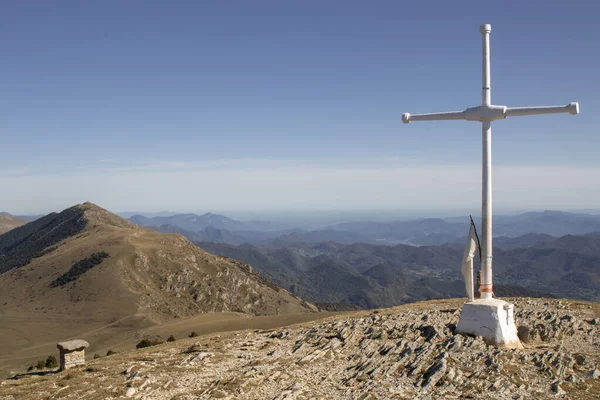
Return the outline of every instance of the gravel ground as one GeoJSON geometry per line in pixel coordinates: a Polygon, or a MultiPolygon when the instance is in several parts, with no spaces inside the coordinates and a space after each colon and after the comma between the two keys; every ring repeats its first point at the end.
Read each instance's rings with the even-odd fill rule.
{"type": "Polygon", "coordinates": [[[104,399],[123,398],[164,400],[225,399],[451,399],[467,398],[488,399],[600,399],[600,304],[560,300],[519,298],[509,300],[515,303],[517,325],[525,346],[524,350],[501,349],[488,345],[481,339],[454,334],[462,300],[440,300],[411,304],[393,308],[340,315],[323,320],[270,331],[258,330],[207,335],[89,361],[85,367],[57,373],[22,375],[0,383],[0,399],[104,399]]]}

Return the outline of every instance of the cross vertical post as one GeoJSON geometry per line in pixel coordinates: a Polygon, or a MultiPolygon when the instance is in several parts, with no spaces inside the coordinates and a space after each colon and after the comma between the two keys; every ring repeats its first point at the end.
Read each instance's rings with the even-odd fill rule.
{"type": "MultiPolygon", "coordinates": [[[[493,290],[492,285],[492,263],[493,255],[492,232],[492,172],[491,135],[491,121],[482,121],[482,243],[482,253],[481,280],[480,287],[478,288],[481,298],[485,299],[492,297],[493,290]]],[[[482,35],[482,106],[491,106],[491,82],[490,59],[490,40],[491,24],[480,25],[480,32],[482,35]]]]}
{"type": "Polygon", "coordinates": [[[482,35],[482,104],[487,105],[491,105],[491,83],[490,60],[490,39],[491,25],[485,24],[480,26],[480,32],[482,35]]]}
{"type": "MultiPolygon", "coordinates": [[[[403,124],[416,121],[464,120],[482,123],[482,262],[479,290],[481,298],[466,302],[463,306],[457,332],[465,333],[485,337],[493,343],[507,347],[523,347],[518,339],[514,318],[513,305],[493,297],[492,276],[493,245],[492,240],[492,183],[491,122],[509,117],[561,113],[568,113],[574,115],[579,113],[579,104],[574,102],[561,106],[509,107],[501,105],[492,105],[491,99],[490,41],[491,24],[480,25],[480,32],[482,36],[482,104],[462,111],[455,111],[412,115],[406,112],[402,116],[403,124]]],[[[472,289],[472,285],[467,290],[468,294],[472,289]]]]}

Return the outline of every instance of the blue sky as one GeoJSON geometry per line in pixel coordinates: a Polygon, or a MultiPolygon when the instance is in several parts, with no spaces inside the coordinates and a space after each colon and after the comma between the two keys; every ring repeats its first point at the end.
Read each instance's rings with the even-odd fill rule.
{"type": "Polygon", "coordinates": [[[62,1],[3,2],[0,29],[0,110],[0,209],[12,212],[47,212],[89,200],[115,211],[135,210],[214,211],[320,209],[478,209],[480,200],[481,125],[467,122],[401,123],[401,114],[463,109],[480,103],[481,63],[479,23],[492,23],[492,103],[512,106],[564,104],[579,100],[582,114],[516,118],[494,123],[495,207],[499,209],[598,208],[600,163],[598,130],[600,31],[596,19],[600,6],[595,1],[581,1],[568,6],[558,1],[453,2],[345,1],[106,1],[98,2],[62,1]]]}

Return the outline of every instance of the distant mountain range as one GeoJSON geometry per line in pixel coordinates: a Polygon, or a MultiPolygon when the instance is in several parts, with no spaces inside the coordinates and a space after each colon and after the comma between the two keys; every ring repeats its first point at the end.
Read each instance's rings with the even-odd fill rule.
{"type": "MultiPolygon", "coordinates": [[[[25,223],[33,221],[42,217],[44,215],[13,215],[7,212],[2,211],[1,213],[0,211],[0,219],[5,216],[4,220],[11,219],[24,222],[25,223]]],[[[2,233],[1,231],[0,234],[2,233]]]]}
{"type": "Polygon", "coordinates": [[[154,226],[169,225],[176,226],[189,231],[194,232],[200,231],[207,227],[212,227],[217,229],[234,230],[244,230],[244,223],[234,220],[222,215],[210,213],[201,215],[191,214],[179,214],[171,216],[150,218],[139,215],[132,216],[129,220],[141,226],[154,226]]]}
{"type": "MultiPolygon", "coordinates": [[[[297,243],[319,243],[329,241],[345,244],[362,243],[390,245],[405,244],[418,246],[439,245],[447,243],[457,243],[465,239],[469,226],[469,217],[440,219],[434,218],[387,222],[345,222],[312,230],[292,229],[277,229],[277,225],[272,223],[250,222],[242,222],[217,214],[208,213],[203,215],[187,214],[150,218],[137,215],[130,218],[133,223],[152,228],[161,232],[175,232],[183,234],[191,240],[216,242],[237,245],[245,243],[263,247],[277,247],[297,243]]],[[[570,234],[583,234],[600,231],[600,215],[551,211],[525,213],[514,216],[499,216],[494,218],[494,234],[497,241],[511,247],[510,239],[529,234],[532,243],[570,234]]],[[[479,224],[479,218],[474,219],[479,224]]],[[[526,239],[522,238],[520,244],[526,239]]]]}
{"type": "MultiPolygon", "coordinates": [[[[418,247],[405,245],[387,246],[362,243],[344,244],[326,242],[317,244],[296,244],[270,248],[248,245],[234,246],[221,243],[196,243],[209,252],[241,260],[250,264],[270,279],[301,297],[313,302],[347,303],[364,308],[385,307],[412,301],[443,297],[463,297],[465,292],[460,270],[463,244],[418,247]]],[[[495,248],[494,265],[495,293],[499,296],[554,296],[596,301],[600,300],[600,234],[578,235],[568,235],[557,239],[550,236],[530,234],[517,238],[499,240],[502,247],[495,248]]]]}
{"type": "MultiPolygon", "coordinates": [[[[238,245],[246,243],[262,247],[275,247],[298,243],[319,243],[329,241],[345,244],[363,243],[389,245],[404,244],[419,246],[437,245],[462,242],[468,233],[469,217],[427,218],[386,222],[360,221],[338,223],[331,225],[314,226],[309,229],[301,228],[307,224],[271,221],[240,221],[223,215],[211,213],[199,214],[172,214],[163,211],[159,216],[150,217],[137,214],[130,216],[129,220],[140,226],[146,226],[163,233],[179,233],[194,241],[205,241],[238,245]]],[[[544,211],[542,212],[530,212],[512,216],[498,216],[494,218],[494,235],[496,243],[506,247],[511,247],[511,239],[526,235],[534,242],[541,241],[570,234],[580,235],[600,231],[600,214],[574,213],[555,211],[544,211]]],[[[28,222],[38,219],[41,215],[23,216],[14,216],[2,211],[0,215],[28,222]]],[[[476,224],[480,225],[480,217],[474,217],[476,224]]],[[[520,238],[519,245],[523,245],[525,238],[520,238]]]]}

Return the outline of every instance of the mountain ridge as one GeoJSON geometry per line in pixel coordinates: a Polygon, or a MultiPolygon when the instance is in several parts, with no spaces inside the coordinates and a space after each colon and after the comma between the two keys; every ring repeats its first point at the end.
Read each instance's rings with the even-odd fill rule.
{"type": "Polygon", "coordinates": [[[0,213],[0,235],[5,233],[15,228],[23,225],[27,223],[27,221],[11,215],[7,213],[0,213]]]}
{"type": "MultiPolygon", "coordinates": [[[[152,308],[145,296],[139,297],[140,292],[149,291],[157,298],[164,298],[164,303],[150,301],[154,306],[162,308],[165,315],[186,316],[199,312],[231,310],[261,314],[275,312],[277,308],[267,304],[263,310],[261,303],[262,295],[275,298],[286,293],[252,270],[247,264],[209,254],[195,246],[181,235],[168,235],[157,233],[150,229],[138,226],[90,202],[71,207],[59,213],[52,213],[38,220],[8,232],[0,237],[0,278],[6,279],[10,276],[17,280],[27,275],[39,275],[42,269],[45,273],[39,279],[47,286],[43,289],[37,281],[34,286],[50,295],[56,293],[48,290],[49,282],[67,272],[67,266],[79,262],[85,263],[86,257],[102,251],[109,253],[110,257],[82,275],[81,279],[67,285],[71,291],[85,282],[93,288],[94,283],[86,279],[87,274],[100,274],[129,294],[137,293],[142,305],[152,308]],[[237,294],[253,298],[254,305],[241,300],[237,294]],[[236,289],[230,288],[230,284],[241,285],[236,289]],[[168,293],[176,296],[170,300],[168,293]]],[[[286,302],[296,304],[298,309],[309,308],[302,305],[302,301],[290,295],[284,295],[286,302]]],[[[84,288],[79,297],[92,296],[89,290],[84,288]]]]}
{"type": "Polygon", "coordinates": [[[201,215],[193,214],[195,213],[179,214],[171,216],[161,216],[149,218],[141,215],[135,215],[129,218],[130,221],[142,226],[151,226],[174,225],[189,231],[196,232],[211,226],[217,229],[235,230],[244,226],[241,222],[222,215],[208,212],[201,215]]]}

